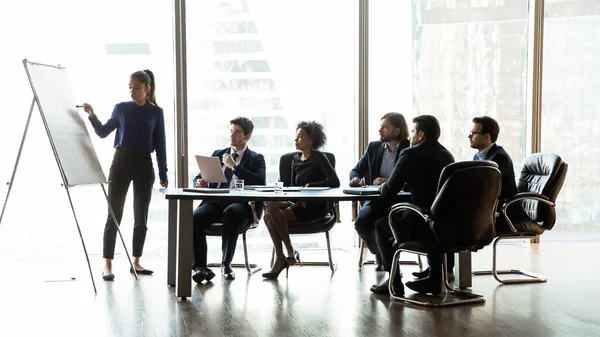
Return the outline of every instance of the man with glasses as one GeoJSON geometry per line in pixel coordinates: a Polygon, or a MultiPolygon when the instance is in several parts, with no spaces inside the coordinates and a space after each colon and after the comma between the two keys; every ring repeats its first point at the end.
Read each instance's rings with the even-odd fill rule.
{"type": "MultiPolygon", "coordinates": [[[[205,280],[209,281],[215,276],[214,272],[207,267],[207,253],[206,228],[213,223],[222,223],[222,262],[221,273],[223,278],[232,280],[236,277],[231,267],[231,262],[233,258],[240,229],[242,225],[253,217],[250,204],[242,202],[203,201],[193,214],[193,244],[195,261],[192,272],[192,278],[197,284],[205,280]]],[[[230,121],[230,146],[224,149],[216,150],[212,155],[220,159],[228,183],[209,183],[202,179],[201,172],[196,176],[193,183],[195,187],[230,188],[234,183],[235,179],[243,179],[246,185],[264,185],[266,180],[266,166],[264,156],[249,149],[246,144],[251,138],[254,126],[248,118],[238,117],[230,121]]],[[[263,209],[260,203],[257,207],[257,213],[263,209]]]]}
{"type": "MultiPolygon", "coordinates": [[[[499,124],[493,118],[486,116],[472,118],[473,125],[468,137],[470,141],[470,146],[478,151],[474,156],[473,160],[487,160],[496,162],[502,175],[502,188],[498,203],[497,210],[500,216],[496,218],[496,231],[497,235],[511,233],[510,229],[504,217],[501,212],[501,208],[506,201],[517,193],[513,164],[511,158],[504,148],[496,144],[500,131],[499,124]]],[[[509,217],[513,223],[519,223],[519,220],[525,219],[526,215],[519,203],[514,203],[508,210],[509,217]]],[[[453,254],[448,254],[448,263],[449,279],[455,276],[451,272],[454,267],[454,258],[453,254]]],[[[422,272],[416,272],[412,275],[419,278],[426,277],[429,273],[428,269],[422,272]]]]}
{"type": "MultiPolygon", "coordinates": [[[[486,116],[472,118],[473,126],[469,135],[470,147],[479,151],[474,156],[473,160],[488,160],[496,162],[502,175],[502,189],[499,198],[498,207],[497,211],[500,212],[503,205],[508,199],[513,197],[517,192],[517,188],[515,180],[514,166],[510,156],[502,147],[496,144],[500,131],[499,124],[493,118],[486,116]]],[[[507,213],[510,219],[517,223],[526,216],[519,202],[515,203],[510,206],[507,213]]],[[[505,234],[511,232],[504,216],[500,215],[496,220],[496,234],[505,234]]]]}
{"type": "MultiPolygon", "coordinates": [[[[365,185],[381,185],[387,181],[394,168],[402,150],[410,146],[408,125],[403,115],[396,112],[385,113],[381,119],[379,133],[381,140],[370,142],[364,154],[356,165],[351,171],[349,186],[354,187],[365,185]]],[[[356,219],[355,224],[355,229],[360,238],[364,241],[369,250],[376,256],[375,271],[384,271],[375,237],[375,222],[385,215],[390,202],[366,201],[356,219]]]]}

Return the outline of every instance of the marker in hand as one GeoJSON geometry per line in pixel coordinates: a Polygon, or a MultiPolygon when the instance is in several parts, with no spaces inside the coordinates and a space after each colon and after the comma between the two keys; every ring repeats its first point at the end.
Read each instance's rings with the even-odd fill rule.
{"type": "Polygon", "coordinates": [[[76,108],[83,108],[83,105],[76,105],[76,108]]]}

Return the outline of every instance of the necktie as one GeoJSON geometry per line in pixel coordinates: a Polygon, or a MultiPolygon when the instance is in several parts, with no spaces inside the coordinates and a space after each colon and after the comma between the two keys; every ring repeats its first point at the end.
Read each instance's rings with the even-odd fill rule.
{"type": "MultiPolygon", "coordinates": [[[[227,166],[224,173],[228,182],[232,182],[231,181],[233,174],[233,170],[228,167],[227,166]]],[[[237,153],[233,153],[232,156],[233,160],[236,161],[239,156],[239,154],[237,153]]]]}

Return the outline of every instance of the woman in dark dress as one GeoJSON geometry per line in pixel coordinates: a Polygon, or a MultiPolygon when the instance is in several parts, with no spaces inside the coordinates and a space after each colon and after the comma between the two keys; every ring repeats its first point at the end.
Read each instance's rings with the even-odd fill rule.
{"type": "MultiPolygon", "coordinates": [[[[287,268],[300,260],[298,252],[293,249],[288,228],[288,221],[309,221],[324,216],[328,211],[327,201],[301,201],[297,202],[267,202],[264,219],[275,248],[275,258],[271,270],[262,276],[269,279],[277,278],[282,270],[287,268]],[[287,258],[283,251],[283,244],[286,244],[287,258]]],[[[291,166],[292,176],[292,185],[306,187],[340,187],[340,182],[334,168],[327,158],[325,154],[318,150],[326,143],[326,137],[321,124],[314,122],[300,122],[297,127],[295,142],[295,148],[301,152],[293,157],[291,166]]]]}

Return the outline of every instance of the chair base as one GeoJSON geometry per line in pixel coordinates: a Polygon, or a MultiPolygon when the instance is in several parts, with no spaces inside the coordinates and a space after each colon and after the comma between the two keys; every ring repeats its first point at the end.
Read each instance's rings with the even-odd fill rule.
{"type": "MultiPolygon", "coordinates": [[[[364,241],[359,237],[359,251],[358,266],[358,270],[361,271],[363,266],[366,264],[375,264],[376,260],[365,260],[365,257],[368,253],[368,249],[366,246],[364,241]]],[[[420,255],[418,255],[418,261],[409,261],[411,260],[400,261],[399,263],[403,265],[418,265],[419,267],[419,271],[423,271],[423,266],[420,255]]]]}
{"type": "MultiPolygon", "coordinates": [[[[246,233],[245,231],[242,235],[245,262],[244,264],[236,263],[232,263],[231,266],[234,267],[244,267],[247,271],[249,276],[262,269],[263,268],[259,265],[255,264],[250,264],[248,261],[248,254],[246,238],[246,233]]],[[[210,267],[221,267],[222,263],[208,263],[209,268],[210,267]]]]}
{"type": "MultiPolygon", "coordinates": [[[[231,266],[233,268],[245,268],[248,272],[249,275],[253,274],[258,271],[262,270],[262,266],[255,264],[248,264],[248,265],[241,263],[232,263],[231,266]]],[[[208,267],[219,267],[219,268],[223,265],[220,263],[208,263],[208,267]]]]}
{"type": "Polygon", "coordinates": [[[482,295],[475,294],[458,290],[449,285],[446,275],[447,269],[447,261],[446,254],[444,254],[443,265],[444,270],[442,274],[443,282],[445,286],[445,293],[440,296],[433,296],[421,294],[416,294],[408,296],[404,295],[399,295],[395,293],[393,286],[397,272],[399,258],[402,251],[419,255],[426,255],[426,253],[407,249],[398,249],[394,255],[389,283],[390,298],[395,300],[420,306],[431,307],[444,307],[468,304],[484,303],[487,299],[482,295]]]}
{"type": "MultiPolygon", "coordinates": [[[[302,265],[313,266],[329,266],[332,273],[332,274],[336,271],[337,267],[337,263],[333,263],[332,258],[331,246],[330,242],[329,231],[327,231],[326,233],[325,231],[326,239],[328,256],[328,260],[327,262],[321,261],[302,261],[302,265]]],[[[272,267],[274,262],[275,254],[275,249],[273,246],[272,251],[272,253],[270,265],[272,267]]]]}
{"type": "Polygon", "coordinates": [[[547,282],[547,277],[530,272],[513,269],[507,270],[497,270],[497,245],[501,240],[516,239],[534,239],[538,237],[538,235],[530,234],[532,235],[522,234],[518,235],[500,236],[495,238],[493,244],[493,261],[492,270],[479,271],[475,271],[471,274],[475,276],[488,275],[493,275],[497,281],[503,284],[513,284],[536,283],[540,283],[547,282]],[[526,276],[528,278],[521,278],[503,279],[498,276],[504,274],[509,274],[526,276]]]}

